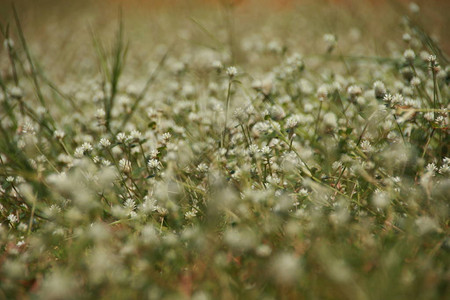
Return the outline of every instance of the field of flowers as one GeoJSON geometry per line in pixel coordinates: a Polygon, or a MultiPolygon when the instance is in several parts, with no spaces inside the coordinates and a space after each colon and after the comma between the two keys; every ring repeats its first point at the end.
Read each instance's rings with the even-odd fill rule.
{"type": "Polygon", "coordinates": [[[140,9],[75,1],[64,8],[36,4],[10,6],[1,4],[0,97],[0,299],[446,299],[450,294],[450,178],[449,129],[450,69],[448,57],[448,12],[412,4],[373,6],[366,3],[351,7],[310,3],[288,8],[246,7],[231,5],[140,9]]]}

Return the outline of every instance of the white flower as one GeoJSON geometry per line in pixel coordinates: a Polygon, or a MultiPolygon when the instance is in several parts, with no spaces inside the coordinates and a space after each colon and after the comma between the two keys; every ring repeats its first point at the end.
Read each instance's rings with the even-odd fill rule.
{"type": "Polygon", "coordinates": [[[161,166],[161,164],[159,160],[155,159],[150,159],[147,164],[149,168],[155,170],[159,170],[161,166]]]}
{"type": "Polygon", "coordinates": [[[166,142],[173,136],[168,132],[167,132],[163,134],[162,137],[163,141],[166,142]]]}
{"type": "Polygon", "coordinates": [[[386,93],[386,89],[384,83],[381,81],[375,81],[373,85],[374,92],[376,97],[379,98],[383,97],[386,93]]]}
{"type": "Polygon", "coordinates": [[[198,171],[202,173],[206,173],[208,170],[209,169],[207,164],[203,163],[200,163],[197,167],[197,171],[198,171]]]}
{"type": "Polygon", "coordinates": [[[229,67],[228,67],[226,71],[227,75],[231,78],[237,75],[238,72],[236,68],[237,67],[231,66],[229,67]]]}
{"type": "Polygon", "coordinates": [[[255,144],[251,144],[248,148],[248,152],[250,155],[254,155],[259,152],[259,147],[255,144]]]}
{"type": "Polygon", "coordinates": [[[337,118],[335,114],[331,112],[327,112],[323,117],[323,121],[326,126],[334,128],[337,127],[337,118]]]}
{"type": "Polygon", "coordinates": [[[125,133],[121,132],[116,135],[116,139],[119,143],[123,143],[126,139],[127,137],[125,133]]]}
{"type": "Polygon", "coordinates": [[[120,168],[123,172],[127,173],[131,172],[131,162],[128,160],[124,158],[123,158],[119,161],[119,166],[120,168]]]}
{"type": "Polygon", "coordinates": [[[17,223],[19,221],[16,215],[12,214],[9,214],[7,218],[10,223],[13,224],[17,223]]]}
{"type": "Polygon", "coordinates": [[[101,147],[108,148],[111,144],[112,143],[108,140],[110,139],[105,138],[101,138],[100,142],[99,143],[101,147]]]}
{"type": "Polygon", "coordinates": [[[83,143],[81,147],[84,153],[87,153],[92,151],[93,150],[93,146],[90,143],[86,142],[84,143],[83,143]]]}
{"type": "Polygon", "coordinates": [[[415,58],[415,54],[413,50],[411,49],[407,49],[407,51],[406,49],[403,55],[404,57],[407,61],[413,61],[415,58]]]}
{"type": "Polygon", "coordinates": [[[285,124],[286,128],[291,129],[297,127],[298,124],[300,123],[301,117],[300,115],[293,115],[289,117],[288,117],[285,124]]]}
{"type": "Polygon", "coordinates": [[[56,139],[61,140],[65,137],[65,132],[60,130],[55,130],[53,134],[56,139]]]}
{"type": "Polygon", "coordinates": [[[142,136],[142,133],[140,131],[136,130],[132,130],[130,133],[130,139],[133,140],[140,140],[142,136]]]}
{"type": "Polygon", "coordinates": [[[353,86],[348,87],[347,91],[352,98],[356,97],[362,94],[362,90],[361,87],[355,85],[351,85],[353,86]]]}
{"type": "Polygon", "coordinates": [[[99,119],[104,119],[106,115],[105,111],[103,110],[105,109],[97,109],[95,115],[96,118],[99,119]]]}

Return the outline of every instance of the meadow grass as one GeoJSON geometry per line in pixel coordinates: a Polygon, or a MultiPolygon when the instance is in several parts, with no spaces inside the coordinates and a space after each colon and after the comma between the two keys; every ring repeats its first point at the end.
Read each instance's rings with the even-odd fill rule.
{"type": "Polygon", "coordinates": [[[105,9],[103,19],[94,13],[98,8],[93,5],[64,12],[65,20],[33,19],[33,12],[22,6],[7,8],[11,15],[0,23],[4,46],[0,58],[0,299],[445,299],[450,293],[449,191],[450,187],[449,128],[450,70],[447,53],[429,31],[434,21],[415,4],[393,8],[361,5],[356,12],[339,6],[306,5],[278,12],[229,6],[184,8],[150,13],[151,21],[145,20],[143,11],[105,9]],[[363,18],[370,11],[384,19],[363,18]]]}

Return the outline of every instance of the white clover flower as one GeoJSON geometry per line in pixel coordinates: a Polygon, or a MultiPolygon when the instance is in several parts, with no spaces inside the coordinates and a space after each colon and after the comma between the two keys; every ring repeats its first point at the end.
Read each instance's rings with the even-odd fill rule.
{"type": "Polygon", "coordinates": [[[294,284],[297,280],[301,274],[301,267],[299,259],[294,254],[288,253],[283,253],[276,255],[272,261],[271,266],[272,275],[277,282],[285,285],[294,284]]]}
{"type": "Polygon", "coordinates": [[[163,141],[167,142],[172,136],[169,132],[167,132],[163,134],[162,137],[163,141]]]}
{"type": "Polygon", "coordinates": [[[207,172],[209,168],[207,164],[203,163],[200,163],[197,167],[197,171],[202,172],[200,173],[205,173],[207,172]]]}
{"type": "Polygon", "coordinates": [[[271,151],[271,148],[267,146],[263,146],[260,151],[263,155],[269,155],[271,151]]]}
{"type": "Polygon", "coordinates": [[[349,95],[353,98],[357,98],[356,97],[361,95],[362,93],[362,88],[356,85],[352,85],[348,87],[347,91],[349,95]]]}
{"type": "Polygon", "coordinates": [[[414,86],[419,86],[421,82],[420,78],[416,76],[412,78],[410,82],[411,85],[414,86]]]}
{"type": "Polygon", "coordinates": [[[101,162],[103,166],[107,166],[106,167],[111,165],[112,164],[111,161],[110,161],[106,159],[102,158],[102,161],[101,162]]]}
{"type": "Polygon", "coordinates": [[[372,152],[373,150],[373,148],[370,142],[371,141],[365,140],[363,140],[360,145],[361,148],[363,152],[368,153],[372,152]]]}
{"type": "Polygon", "coordinates": [[[269,245],[265,244],[260,244],[255,250],[255,252],[258,256],[263,257],[268,257],[272,253],[272,249],[269,245]]]}
{"type": "Polygon", "coordinates": [[[195,207],[194,207],[189,211],[188,211],[184,214],[186,219],[192,219],[196,217],[198,212],[198,209],[195,207]]]}
{"type": "Polygon", "coordinates": [[[402,104],[404,103],[404,99],[402,94],[397,93],[393,95],[391,99],[391,103],[394,104],[402,104]]]}
{"type": "Polygon", "coordinates": [[[381,81],[375,81],[373,85],[374,92],[376,97],[378,98],[382,98],[386,93],[386,89],[384,83],[381,81]]]}
{"type": "Polygon", "coordinates": [[[7,218],[10,223],[13,224],[18,223],[19,220],[18,220],[17,216],[13,214],[9,214],[7,218]]]}
{"type": "Polygon", "coordinates": [[[248,148],[248,152],[250,155],[254,155],[258,153],[259,151],[259,147],[255,144],[251,144],[248,148]]]}
{"type": "Polygon", "coordinates": [[[409,49],[405,50],[403,55],[406,60],[411,62],[412,61],[415,59],[415,54],[413,50],[412,49],[409,49]]]}
{"type": "Polygon", "coordinates": [[[16,86],[12,87],[9,91],[9,95],[10,93],[11,97],[16,98],[22,98],[23,96],[23,90],[19,87],[16,86]]]}
{"type": "Polygon", "coordinates": [[[437,59],[435,55],[429,55],[427,59],[428,63],[429,61],[430,67],[434,67],[436,64],[437,59]]]}
{"type": "Polygon", "coordinates": [[[84,155],[84,149],[81,147],[77,147],[74,152],[74,157],[78,158],[82,158],[84,155]]]}
{"type": "Polygon", "coordinates": [[[95,113],[95,117],[98,119],[104,119],[106,115],[106,111],[105,113],[104,109],[97,109],[95,113]]]}
{"type": "Polygon", "coordinates": [[[148,167],[153,170],[159,170],[161,168],[161,164],[159,160],[155,159],[150,159],[147,164],[148,167]]]}
{"type": "Polygon", "coordinates": [[[432,122],[430,121],[434,121],[434,116],[433,112],[428,112],[424,114],[424,117],[426,120],[432,122]]]}
{"type": "Polygon", "coordinates": [[[429,163],[426,167],[426,169],[425,167],[427,173],[434,174],[438,169],[435,164],[436,163],[429,163]]]}
{"type": "Polygon", "coordinates": [[[410,34],[408,33],[404,33],[402,36],[403,41],[407,42],[411,41],[411,37],[412,38],[410,34]]]}
{"type": "Polygon", "coordinates": [[[328,127],[335,128],[338,126],[337,122],[337,118],[335,114],[331,112],[327,112],[329,113],[324,114],[323,119],[324,124],[328,126],[328,127]]]}
{"type": "Polygon", "coordinates": [[[160,152],[156,149],[152,149],[150,152],[150,157],[153,158],[157,158],[157,157],[159,153],[160,152]]]}
{"type": "Polygon", "coordinates": [[[385,192],[378,189],[374,192],[372,199],[372,203],[378,208],[382,209],[388,206],[388,205],[390,201],[389,194],[385,192]]]}
{"type": "Polygon", "coordinates": [[[135,200],[131,199],[132,198],[127,198],[123,205],[124,205],[125,208],[131,211],[135,210],[136,209],[136,205],[135,200]]]}
{"type": "Polygon", "coordinates": [[[303,197],[310,195],[309,194],[309,193],[307,189],[303,188],[301,190],[300,188],[299,195],[303,197]]]}
{"type": "Polygon", "coordinates": [[[131,162],[125,158],[122,158],[119,162],[119,167],[122,171],[126,173],[130,173],[131,171],[131,162]]]}
{"type": "Polygon", "coordinates": [[[417,226],[419,234],[423,235],[428,233],[431,232],[437,232],[441,230],[437,221],[428,216],[421,216],[416,219],[415,224],[417,226]]]}
{"type": "Polygon", "coordinates": [[[227,68],[226,71],[227,75],[231,78],[232,78],[238,74],[237,68],[233,66],[231,66],[227,68]]]}
{"type": "Polygon", "coordinates": [[[136,130],[132,130],[130,133],[129,139],[132,140],[140,140],[142,136],[142,133],[140,131],[136,130]]]}
{"type": "Polygon", "coordinates": [[[125,133],[121,132],[116,135],[116,140],[120,143],[124,143],[122,142],[126,141],[127,137],[125,133]]]}
{"type": "Polygon", "coordinates": [[[337,44],[337,40],[335,35],[334,34],[326,33],[328,34],[324,34],[323,39],[326,44],[329,51],[337,44]]]}
{"type": "Polygon", "coordinates": [[[291,116],[287,118],[285,125],[288,129],[291,129],[297,127],[297,126],[301,121],[301,116],[297,114],[295,115],[291,115],[291,116]]]}
{"type": "Polygon", "coordinates": [[[101,138],[99,144],[100,146],[104,148],[108,148],[111,144],[112,143],[108,140],[110,139],[105,138],[101,138]]]}
{"type": "Polygon", "coordinates": [[[93,150],[93,146],[90,143],[86,142],[82,144],[81,147],[84,153],[88,153],[92,151],[93,150]]]}
{"type": "Polygon", "coordinates": [[[65,137],[65,132],[60,130],[55,130],[53,134],[53,135],[56,139],[61,140],[65,137]]]}
{"type": "Polygon", "coordinates": [[[320,86],[319,87],[317,90],[317,95],[320,101],[322,101],[326,99],[328,95],[329,91],[329,86],[326,84],[324,84],[320,86]]]}

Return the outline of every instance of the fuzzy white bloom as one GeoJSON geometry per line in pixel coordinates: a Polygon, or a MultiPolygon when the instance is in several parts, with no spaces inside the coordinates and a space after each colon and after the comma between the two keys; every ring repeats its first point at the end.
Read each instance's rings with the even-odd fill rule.
{"type": "Polygon", "coordinates": [[[129,139],[132,140],[140,140],[142,136],[142,133],[140,131],[136,130],[132,130],[130,133],[129,139]]]}
{"type": "Polygon", "coordinates": [[[337,41],[336,36],[333,34],[328,33],[323,36],[323,39],[327,46],[329,50],[336,45],[337,41]]]}
{"type": "Polygon", "coordinates": [[[100,146],[104,148],[108,148],[111,144],[112,143],[108,140],[110,139],[105,138],[101,138],[99,144],[100,146]]]}
{"type": "Polygon", "coordinates": [[[373,150],[373,148],[370,142],[371,141],[365,140],[363,140],[360,145],[361,148],[363,152],[368,153],[372,152],[373,150]]]}
{"type": "Polygon", "coordinates": [[[263,155],[269,155],[271,151],[271,148],[267,146],[263,146],[260,151],[263,155]]]}
{"type": "Polygon", "coordinates": [[[268,257],[272,253],[272,249],[269,245],[265,244],[260,244],[255,250],[255,252],[258,256],[263,257],[268,257]]]}
{"type": "Polygon", "coordinates": [[[65,137],[65,132],[60,130],[55,130],[53,134],[56,139],[61,140],[65,137]]]}
{"type": "Polygon", "coordinates": [[[433,112],[428,112],[424,114],[424,117],[426,120],[432,122],[430,121],[434,121],[434,116],[433,112]]]}
{"type": "Polygon", "coordinates": [[[167,132],[163,134],[162,137],[163,141],[167,142],[172,136],[169,132],[167,132]]]}
{"type": "Polygon", "coordinates": [[[286,128],[291,129],[297,127],[301,120],[301,116],[299,115],[293,115],[289,117],[288,117],[285,124],[286,128]]]}
{"type": "Polygon", "coordinates": [[[126,173],[130,173],[131,171],[131,162],[125,158],[122,158],[119,162],[119,166],[122,171],[126,173]]]}
{"type": "Polygon", "coordinates": [[[13,214],[9,214],[7,218],[10,223],[13,224],[18,223],[19,220],[18,220],[17,216],[13,214]]]}
{"type": "Polygon", "coordinates": [[[435,55],[429,55],[427,59],[430,64],[430,66],[434,66],[436,63],[437,58],[436,57],[435,55]]]}
{"type": "Polygon", "coordinates": [[[147,164],[148,167],[153,170],[159,170],[161,168],[161,164],[159,160],[155,159],[150,159],[147,164]]]}
{"type": "Polygon", "coordinates": [[[232,66],[231,66],[227,68],[226,71],[227,75],[231,78],[237,75],[238,72],[236,67],[232,66]]]}
{"type": "Polygon", "coordinates": [[[411,62],[412,61],[415,59],[415,54],[413,50],[412,49],[409,49],[405,50],[403,55],[406,60],[411,62]]]}
{"type": "Polygon", "coordinates": [[[106,111],[105,113],[104,109],[97,109],[95,113],[95,117],[98,119],[104,119],[106,115],[106,111]]]}
{"type": "Polygon", "coordinates": [[[430,163],[426,166],[425,170],[426,168],[426,172],[432,174],[433,176],[438,169],[435,164],[436,163],[430,163]]]}
{"type": "Polygon", "coordinates": [[[126,199],[126,200],[123,205],[124,205],[124,207],[130,211],[132,211],[136,209],[136,204],[134,200],[130,198],[126,199]]]}
{"type": "Polygon", "coordinates": [[[417,218],[415,222],[416,227],[417,226],[419,234],[423,235],[428,233],[431,232],[436,232],[440,231],[440,228],[438,223],[433,219],[427,216],[422,216],[418,218],[417,218]]]}
{"type": "Polygon", "coordinates": [[[347,90],[348,94],[353,98],[357,98],[356,97],[361,95],[362,94],[362,90],[361,87],[360,87],[356,85],[351,85],[353,86],[349,86],[347,90]]]}
{"type": "Polygon", "coordinates": [[[381,81],[375,81],[373,85],[374,92],[376,97],[379,98],[383,97],[386,93],[386,89],[384,83],[381,81]]]}
{"type": "Polygon", "coordinates": [[[248,149],[248,153],[251,155],[255,155],[256,154],[260,151],[258,146],[256,144],[253,144],[249,145],[248,149]]]}
{"type": "Polygon", "coordinates": [[[78,158],[82,158],[84,155],[84,149],[81,147],[77,147],[74,152],[74,157],[78,158]]]}
{"type": "Polygon", "coordinates": [[[388,205],[390,201],[388,193],[385,192],[378,189],[373,193],[372,200],[373,205],[377,207],[378,208],[382,209],[388,206],[388,205]]]}
{"type": "Polygon", "coordinates": [[[122,132],[121,132],[116,135],[116,139],[119,143],[123,143],[127,138],[126,134],[122,132]]]}
{"type": "Polygon", "coordinates": [[[207,172],[209,168],[207,164],[203,163],[200,163],[197,167],[197,171],[202,172],[200,173],[205,173],[207,172]]]}
{"type": "Polygon", "coordinates": [[[325,84],[324,84],[320,86],[319,87],[317,90],[317,95],[320,101],[322,101],[326,99],[328,95],[329,91],[329,86],[325,84]]]}
{"type": "Polygon", "coordinates": [[[150,149],[150,157],[153,158],[157,158],[157,157],[159,153],[160,152],[156,149],[152,149],[151,151],[150,149]]]}
{"type": "Polygon", "coordinates": [[[10,93],[11,97],[16,98],[22,98],[23,96],[23,92],[21,88],[16,86],[12,87],[9,91],[9,95],[10,93]]]}
{"type": "Polygon", "coordinates": [[[88,153],[92,151],[93,150],[93,146],[90,143],[86,142],[82,144],[81,147],[84,153],[88,153]]]}
{"type": "Polygon", "coordinates": [[[414,86],[419,86],[421,82],[420,78],[419,78],[415,76],[415,77],[412,78],[410,82],[411,85],[414,86]]]}
{"type": "Polygon", "coordinates": [[[278,281],[279,283],[287,285],[295,283],[301,274],[301,267],[299,259],[294,254],[288,253],[283,253],[276,255],[272,261],[271,269],[274,279],[278,281]]]}
{"type": "Polygon", "coordinates": [[[338,126],[337,122],[337,118],[335,114],[331,112],[327,112],[323,117],[323,123],[329,127],[336,128],[338,126]]]}

